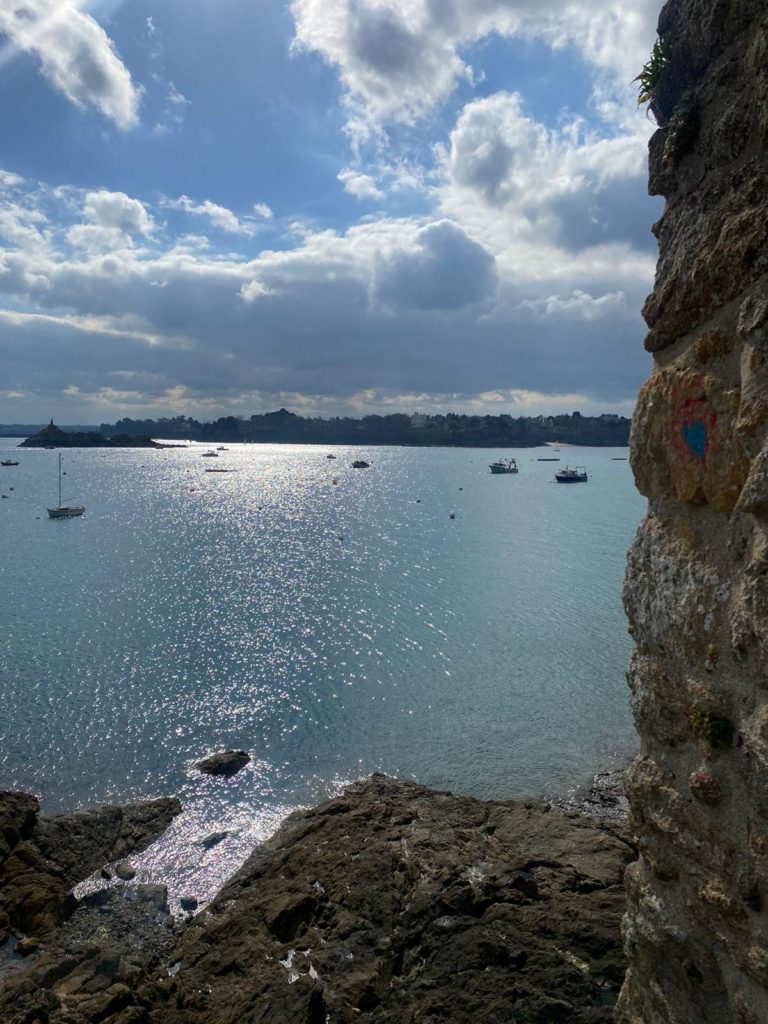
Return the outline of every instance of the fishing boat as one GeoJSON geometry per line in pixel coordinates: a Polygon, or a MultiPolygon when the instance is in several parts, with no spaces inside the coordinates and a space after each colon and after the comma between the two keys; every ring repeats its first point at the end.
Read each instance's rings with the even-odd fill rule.
{"type": "Polygon", "coordinates": [[[9,459],[0,461],[0,466],[7,467],[18,466],[19,462],[12,459],[9,459]]]}
{"type": "Polygon", "coordinates": [[[363,460],[355,460],[352,464],[352,468],[360,469],[369,468],[371,464],[363,460]]]}
{"type": "Polygon", "coordinates": [[[518,467],[515,458],[511,458],[509,459],[500,459],[493,463],[489,466],[491,474],[505,474],[518,473],[518,467]]]}
{"type": "Polygon", "coordinates": [[[47,509],[49,517],[53,519],[60,518],[67,518],[80,516],[84,514],[85,510],[85,506],[66,505],[62,503],[61,484],[62,471],[61,470],[61,453],[59,453],[58,460],[58,505],[52,508],[47,509]]]}
{"type": "Polygon", "coordinates": [[[206,457],[209,458],[214,457],[218,457],[218,453],[215,451],[208,451],[203,453],[202,452],[202,457],[206,457]]]}
{"type": "Polygon", "coordinates": [[[585,467],[577,467],[573,469],[566,466],[566,468],[556,473],[555,478],[558,483],[567,483],[588,482],[588,476],[585,467]]]}

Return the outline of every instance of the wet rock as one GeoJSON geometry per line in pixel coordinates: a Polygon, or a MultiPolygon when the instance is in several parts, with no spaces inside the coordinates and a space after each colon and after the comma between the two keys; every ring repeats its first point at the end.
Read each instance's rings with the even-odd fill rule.
{"type": "Polygon", "coordinates": [[[201,842],[201,844],[206,850],[212,848],[224,840],[228,835],[228,831],[219,831],[208,834],[201,842]]]}
{"type": "Polygon", "coordinates": [[[212,755],[198,762],[196,766],[202,773],[212,775],[229,777],[237,773],[250,762],[250,756],[244,751],[229,750],[212,755]]]}
{"type": "Polygon", "coordinates": [[[16,944],[16,952],[25,957],[30,955],[38,950],[41,945],[37,939],[30,937],[25,937],[18,940],[16,944]]]}
{"type": "Polygon", "coordinates": [[[619,925],[624,906],[622,875],[634,852],[621,825],[604,823],[537,802],[487,802],[431,791],[416,784],[376,776],[317,809],[294,813],[275,836],[257,850],[211,904],[172,934],[155,908],[159,899],[145,886],[106,889],[100,904],[81,905],[25,976],[10,977],[0,991],[0,1019],[44,1020],[49,1024],[171,1024],[322,1024],[326,1021],[395,1024],[423,1020],[459,1024],[562,1021],[571,1024],[608,1024],[624,971],[619,925]]]}
{"type": "Polygon", "coordinates": [[[115,866],[114,872],[117,877],[118,878],[123,881],[129,881],[136,877],[136,870],[127,863],[120,863],[115,866]]]}
{"type": "Polygon", "coordinates": [[[77,904],[71,892],[73,886],[100,868],[104,863],[143,849],[164,829],[182,807],[177,800],[165,798],[118,807],[111,806],[65,815],[39,817],[39,805],[34,798],[25,794],[0,792],[0,899],[3,903],[0,918],[0,941],[3,929],[12,930],[17,934],[44,937],[56,929],[74,910],[77,904]]]}
{"type": "Polygon", "coordinates": [[[195,897],[184,896],[186,897],[181,897],[180,902],[181,909],[187,912],[192,912],[196,910],[198,906],[198,901],[195,897]]]}

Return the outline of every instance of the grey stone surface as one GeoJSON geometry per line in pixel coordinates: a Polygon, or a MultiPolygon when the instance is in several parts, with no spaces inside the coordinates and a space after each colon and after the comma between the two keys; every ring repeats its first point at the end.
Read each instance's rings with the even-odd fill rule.
{"type": "Polygon", "coordinates": [[[629,674],[633,708],[641,740],[641,752],[628,774],[626,785],[641,854],[626,876],[629,905],[625,929],[630,968],[617,1012],[617,1024],[764,1024],[768,1019],[768,552],[768,58],[768,6],[764,0],[671,0],[662,11],[659,30],[670,52],[655,107],[664,124],[650,143],[650,189],[667,197],[665,211],[657,230],[661,250],[655,286],[645,308],[655,369],[640,395],[632,430],[632,467],[650,507],[629,555],[624,597],[636,646],[629,674]]]}

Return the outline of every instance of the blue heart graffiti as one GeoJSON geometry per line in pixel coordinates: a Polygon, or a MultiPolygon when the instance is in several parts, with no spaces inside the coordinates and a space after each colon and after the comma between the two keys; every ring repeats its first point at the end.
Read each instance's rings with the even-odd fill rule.
{"type": "Polygon", "coordinates": [[[707,447],[707,427],[703,421],[699,420],[692,423],[683,423],[682,430],[683,437],[687,445],[690,450],[698,460],[703,461],[706,455],[707,447]]]}

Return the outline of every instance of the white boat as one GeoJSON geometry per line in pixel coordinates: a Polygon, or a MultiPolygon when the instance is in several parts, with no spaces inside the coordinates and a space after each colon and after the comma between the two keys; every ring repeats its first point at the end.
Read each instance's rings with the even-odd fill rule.
{"type": "Polygon", "coordinates": [[[62,475],[61,466],[61,453],[59,453],[58,460],[58,505],[53,508],[47,508],[49,517],[53,519],[58,518],[67,518],[80,516],[84,514],[85,510],[85,506],[66,505],[62,503],[61,488],[61,479],[62,475]]]}

